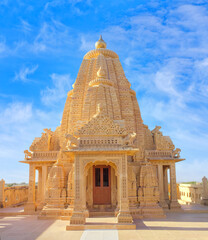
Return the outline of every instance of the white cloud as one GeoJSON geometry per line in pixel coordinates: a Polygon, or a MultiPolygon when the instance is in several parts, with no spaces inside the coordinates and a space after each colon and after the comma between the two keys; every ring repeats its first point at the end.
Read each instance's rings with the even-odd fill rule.
{"type": "Polygon", "coordinates": [[[67,94],[67,92],[71,89],[72,81],[69,75],[70,74],[61,75],[53,73],[51,76],[52,81],[53,83],[53,87],[48,87],[44,90],[41,91],[41,99],[44,105],[53,105],[63,99],[66,98],[67,94]]]}
{"type": "Polygon", "coordinates": [[[32,30],[32,26],[26,21],[22,19],[21,22],[22,26],[21,27],[24,32],[31,32],[32,30]]]}
{"type": "Polygon", "coordinates": [[[124,63],[128,66],[132,66],[130,65],[134,63],[133,62],[134,59],[133,58],[129,56],[130,57],[128,57],[124,59],[124,63]]]}
{"type": "Polygon", "coordinates": [[[164,92],[168,95],[172,95],[173,96],[178,97],[179,95],[175,89],[174,85],[173,81],[174,82],[175,77],[173,73],[172,72],[164,71],[162,71],[164,72],[158,71],[155,76],[155,84],[158,89],[159,90],[164,92]]]}
{"type": "Polygon", "coordinates": [[[85,52],[92,50],[94,48],[94,44],[96,44],[92,41],[89,41],[89,39],[87,40],[88,39],[84,36],[81,36],[81,43],[80,50],[83,51],[87,51],[85,52]]]}
{"type": "Polygon", "coordinates": [[[1,165],[0,170],[0,176],[6,180],[6,182],[19,182],[23,181],[28,182],[28,165],[17,162],[24,159],[24,150],[28,149],[35,137],[40,137],[42,132],[45,127],[50,128],[53,130],[60,124],[61,116],[61,111],[44,111],[33,107],[31,103],[23,102],[14,102],[10,104],[5,106],[1,106],[0,113],[1,113],[0,118],[0,161],[1,165]]]}
{"type": "Polygon", "coordinates": [[[24,67],[21,69],[20,70],[18,73],[15,73],[15,77],[14,80],[17,81],[27,82],[34,81],[28,78],[29,76],[30,75],[34,73],[38,68],[38,65],[34,65],[36,66],[28,67],[24,67]]]}
{"type": "Polygon", "coordinates": [[[32,116],[32,105],[30,104],[24,104],[20,102],[16,102],[11,104],[1,112],[0,117],[0,121],[2,125],[21,123],[27,122],[32,116]]]}
{"type": "Polygon", "coordinates": [[[5,42],[0,42],[0,54],[6,51],[6,46],[5,42]]]}
{"type": "Polygon", "coordinates": [[[69,46],[72,42],[72,38],[70,34],[69,27],[68,27],[60,22],[52,19],[52,23],[46,23],[45,21],[41,27],[39,32],[35,38],[33,43],[30,47],[31,51],[36,52],[49,51],[58,51],[61,47],[65,46],[69,46]]]}

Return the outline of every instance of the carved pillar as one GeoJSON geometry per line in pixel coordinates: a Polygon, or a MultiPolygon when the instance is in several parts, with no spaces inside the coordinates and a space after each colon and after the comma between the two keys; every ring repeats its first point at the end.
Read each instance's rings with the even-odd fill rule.
{"type": "Polygon", "coordinates": [[[36,208],[35,203],[35,166],[32,164],[30,164],[29,167],[29,180],[28,197],[28,201],[26,205],[25,206],[24,211],[29,214],[34,213],[35,211],[35,206],[36,208]]]}
{"type": "Polygon", "coordinates": [[[88,180],[87,182],[86,195],[87,201],[85,202],[88,202],[89,207],[92,208],[93,204],[93,170],[92,172],[93,168],[91,166],[88,171],[87,180],[88,180]]]}
{"type": "Polygon", "coordinates": [[[38,194],[37,198],[37,202],[40,203],[42,200],[42,168],[38,168],[38,187],[37,196],[38,194]]]}
{"type": "Polygon", "coordinates": [[[175,166],[175,162],[170,165],[170,191],[171,189],[170,193],[171,197],[170,202],[170,206],[171,210],[173,208],[179,208],[181,207],[179,203],[178,204],[177,195],[177,190],[176,177],[175,166]]]}
{"type": "Polygon", "coordinates": [[[74,206],[74,211],[70,220],[70,224],[85,224],[85,217],[86,203],[84,195],[86,192],[85,180],[83,179],[85,178],[83,169],[83,165],[79,156],[75,156],[74,164],[75,164],[74,183],[75,187],[74,206]]]}
{"type": "Polygon", "coordinates": [[[160,200],[160,206],[164,208],[168,208],[168,206],[165,200],[164,189],[164,176],[163,169],[163,165],[161,164],[162,165],[158,165],[158,178],[159,184],[160,200]]]}
{"type": "Polygon", "coordinates": [[[166,166],[165,165],[163,170],[164,176],[163,174],[164,178],[163,177],[164,181],[164,198],[167,203],[168,204],[169,204],[169,200],[168,187],[168,172],[167,172],[169,168],[166,166]]]}
{"type": "Polygon", "coordinates": [[[42,202],[44,206],[45,202],[45,195],[47,180],[48,175],[48,171],[47,167],[48,167],[47,165],[43,165],[42,168],[42,202]]]}
{"type": "Polygon", "coordinates": [[[118,172],[117,176],[118,174],[117,179],[117,209],[119,212],[120,206],[120,200],[121,196],[120,198],[121,194],[120,195],[121,190],[120,181],[119,170],[118,172]]]}
{"type": "Polygon", "coordinates": [[[0,182],[0,208],[6,207],[5,206],[5,197],[4,193],[5,181],[2,179],[0,182]]]}
{"type": "Polygon", "coordinates": [[[127,155],[123,155],[120,161],[120,165],[118,174],[120,183],[120,209],[117,218],[118,223],[132,223],[132,217],[129,211],[129,207],[128,192],[128,187],[127,168],[127,155]]]}

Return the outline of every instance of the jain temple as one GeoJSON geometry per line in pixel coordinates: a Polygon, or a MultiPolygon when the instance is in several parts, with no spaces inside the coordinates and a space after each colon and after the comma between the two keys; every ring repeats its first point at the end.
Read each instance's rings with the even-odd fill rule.
{"type": "Polygon", "coordinates": [[[93,216],[116,216],[118,224],[132,224],[134,218],[158,218],[165,217],[165,209],[180,209],[177,199],[177,192],[175,163],[184,160],[180,158],[180,149],[175,147],[170,137],[163,135],[158,125],[152,131],[143,122],[135,91],[131,89],[131,85],[126,77],[118,56],[115,52],[106,48],[106,42],[100,37],[93,50],[89,51],[84,57],[72,90],[68,92],[60,126],[54,131],[46,128],[40,137],[35,138],[29,149],[25,151],[25,160],[20,162],[29,164],[29,186],[28,201],[24,210],[27,214],[39,214],[39,218],[69,219],[70,224],[67,229],[73,226],[84,226],[88,217],[93,216]],[[38,183],[36,187],[36,179],[38,179],[38,183]]]}

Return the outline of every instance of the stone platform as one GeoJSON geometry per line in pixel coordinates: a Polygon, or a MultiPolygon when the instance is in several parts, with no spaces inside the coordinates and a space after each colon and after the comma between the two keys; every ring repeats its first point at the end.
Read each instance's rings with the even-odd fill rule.
{"type": "Polygon", "coordinates": [[[188,214],[182,213],[173,213],[169,212],[166,219],[151,219],[141,220],[139,219],[135,220],[136,229],[132,230],[92,230],[66,231],[66,226],[69,222],[58,220],[38,220],[36,216],[18,216],[0,217],[0,236],[2,240],[47,240],[45,239],[56,240],[58,239],[65,240],[71,239],[76,240],[106,240],[104,239],[118,240],[159,240],[208,240],[208,213],[192,213],[188,214]]]}
{"type": "Polygon", "coordinates": [[[86,218],[86,224],[82,225],[68,225],[66,226],[66,230],[88,230],[92,229],[96,230],[101,229],[106,229],[110,230],[114,229],[121,230],[132,230],[136,229],[136,224],[132,223],[133,224],[123,224],[117,223],[117,218],[115,217],[100,217],[96,218],[95,217],[91,218],[86,218]]]}

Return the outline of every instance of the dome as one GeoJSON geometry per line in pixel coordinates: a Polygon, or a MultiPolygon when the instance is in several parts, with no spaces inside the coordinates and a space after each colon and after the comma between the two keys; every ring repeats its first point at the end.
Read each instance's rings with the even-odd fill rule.
{"type": "Polygon", "coordinates": [[[107,44],[105,42],[102,38],[102,35],[100,35],[100,38],[95,44],[96,49],[102,48],[106,48],[107,44]]]}

